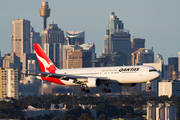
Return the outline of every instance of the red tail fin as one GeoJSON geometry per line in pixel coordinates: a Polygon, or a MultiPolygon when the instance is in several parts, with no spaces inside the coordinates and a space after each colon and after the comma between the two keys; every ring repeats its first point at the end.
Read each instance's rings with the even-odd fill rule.
{"type": "Polygon", "coordinates": [[[55,69],[56,71],[57,69],[50,59],[48,57],[44,52],[38,43],[35,43],[33,44],[36,54],[40,67],[41,71],[44,72],[55,73],[55,69]]]}

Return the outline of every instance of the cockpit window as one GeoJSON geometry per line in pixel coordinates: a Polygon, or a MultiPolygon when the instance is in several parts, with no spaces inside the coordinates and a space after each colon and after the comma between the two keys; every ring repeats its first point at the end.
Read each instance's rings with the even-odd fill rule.
{"type": "Polygon", "coordinates": [[[149,72],[158,71],[155,69],[150,69],[149,72]]]}

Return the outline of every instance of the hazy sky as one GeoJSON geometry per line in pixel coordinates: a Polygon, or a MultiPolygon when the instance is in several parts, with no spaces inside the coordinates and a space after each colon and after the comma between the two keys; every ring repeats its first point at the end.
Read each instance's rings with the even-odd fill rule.
{"type": "MultiPolygon", "coordinates": [[[[69,30],[85,30],[85,43],[95,43],[96,50],[97,56],[100,56],[103,51],[104,45],[104,38],[109,20],[110,12],[114,12],[121,19],[124,24],[124,28],[130,30],[131,38],[133,38],[133,36],[145,39],[145,47],[149,49],[154,48],[155,56],[156,59],[157,54],[162,54],[165,60],[166,65],[168,62],[168,57],[177,57],[180,50],[180,11],[180,0],[117,0],[54,0],[49,0],[49,6],[51,10],[51,16],[47,19],[48,23],[52,23],[52,10],[54,14],[54,22],[65,32],[69,30]]],[[[11,28],[12,20],[21,19],[21,18],[25,19],[30,20],[32,25],[36,31],[41,33],[43,28],[43,19],[40,15],[39,10],[41,8],[41,4],[42,0],[5,0],[1,1],[0,14],[1,18],[0,21],[0,50],[2,54],[11,52],[11,28]]]]}

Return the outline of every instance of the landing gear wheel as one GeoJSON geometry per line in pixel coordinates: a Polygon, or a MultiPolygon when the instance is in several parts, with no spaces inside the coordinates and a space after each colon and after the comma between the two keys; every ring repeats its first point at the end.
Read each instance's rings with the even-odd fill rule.
{"type": "Polygon", "coordinates": [[[81,91],[84,92],[85,92],[85,88],[81,88],[81,91]]]}
{"type": "Polygon", "coordinates": [[[91,90],[87,89],[86,88],[85,93],[90,93],[90,91],[91,90]]]}
{"type": "Polygon", "coordinates": [[[151,90],[152,87],[151,86],[153,82],[154,81],[148,81],[147,84],[148,85],[147,90],[151,90]]]}
{"type": "Polygon", "coordinates": [[[109,93],[112,91],[110,89],[105,89],[107,90],[104,92],[109,93]]]}
{"type": "Polygon", "coordinates": [[[151,90],[151,87],[146,88],[149,90],[151,90]]]}
{"type": "Polygon", "coordinates": [[[112,92],[110,91],[112,90],[108,89],[108,84],[104,85],[106,86],[106,88],[102,88],[102,91],[108,93],[112,92]]]}
{"type": "Polygon", "coordinates": [[[106,88],[102,88],[102,91],[105,92],[106,90],[106,88]]]}

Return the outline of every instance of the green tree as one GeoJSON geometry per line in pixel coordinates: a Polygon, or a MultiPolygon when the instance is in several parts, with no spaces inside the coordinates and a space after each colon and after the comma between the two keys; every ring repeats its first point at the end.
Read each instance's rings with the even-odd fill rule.
{"type": "Polygon", "coordinates": [[[108,120],[106,115],[104,114],[100,114],[99,116],[99,120],[108,120]]]}
{"type": "Polygon", "coordinates": [[[65,115],[60,118],[60,120],[77,120],[75,116],[73,115],[68,115],[70,114],[66,115],[65,115]]]}
{"type": "Polygon", "coordinates": [[[82,113],[81,116],[76,120],[94,120],[94,117],[88,113],[82,113]]]}
{"type": "Polygon", "coordinates": [[[54,106],[54,108],[57,108],[58,110],[59,106],[57,102],[54,106]]]}
{"type": "Polygon", "coordinates": [[[129,113],[127,113],[125,117],[126,118],[132,118],[132,115],[129,113]]]}

